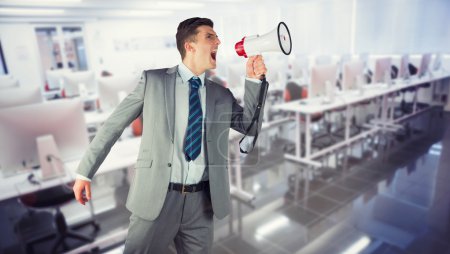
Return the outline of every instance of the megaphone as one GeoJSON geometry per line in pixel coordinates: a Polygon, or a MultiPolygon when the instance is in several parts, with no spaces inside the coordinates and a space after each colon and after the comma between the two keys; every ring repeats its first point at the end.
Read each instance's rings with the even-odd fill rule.
{"type": "Polygon", "coordinates": [[[256,55],[266,52],[281,52],[288,56],[291,52],[292,48],[292,43],[290,34],[289,30],[287,26],[284,22],[280,22],[276,28],[270,32],[261,36],[257,35],[249,36],[245,37],[240,41],[235,44],[235,48],[237,55],[246,57],[256,55]]]}

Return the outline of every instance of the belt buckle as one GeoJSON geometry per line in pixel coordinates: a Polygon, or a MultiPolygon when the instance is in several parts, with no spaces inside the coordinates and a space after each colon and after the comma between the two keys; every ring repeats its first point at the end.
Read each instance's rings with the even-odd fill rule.
{"type": "Polygon", "coordinates": [[[186,187],[188,187],[184,184],[182,184],[182,193],[183,195],[188,192],[186,192],[186,187]]]}

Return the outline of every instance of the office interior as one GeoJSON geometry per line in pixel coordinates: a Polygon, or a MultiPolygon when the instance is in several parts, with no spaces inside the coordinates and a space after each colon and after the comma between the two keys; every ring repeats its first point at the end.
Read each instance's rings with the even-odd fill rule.
{"type": "MultiPolygon", "coordinates": [[[[264,253],[322,253],[431,254],[450,253],[450,98],[450,0],[284,0],[278,1],[230,0],[161,1],[115,0],[111,1],[91,0],[0,0],[0,253],[122,253],[130,215],[125,204],[139,148],[143,120],[139,118],[126,128],[92,181],[92,200],[85,207],[76,202],[71,191],[77,166],[90,141],[120,101],[134,89],[143,70],[175,66],[181,62],[174,38],[179,21],[195,16],[211,18],[221,41],[217,56],[217,68],[207,72],[207,78],[230,89],[240,104],[243,100],[246,59],[237,55],[233,46],[245,36],[263,35],[273,30],[281,20],[288,25],[292,41],[291,55],[280,52],[263,52],[269,85],[264,112],[263,126],[254,150],[248,155],[239,152],[240,133],[231,131],[229,137],[228,166],[231,188],[231,215],[215,222],[213,253],[241,254],[264,253]]],[[[172,243],[166,253],[177,253],[172,243]]]]}

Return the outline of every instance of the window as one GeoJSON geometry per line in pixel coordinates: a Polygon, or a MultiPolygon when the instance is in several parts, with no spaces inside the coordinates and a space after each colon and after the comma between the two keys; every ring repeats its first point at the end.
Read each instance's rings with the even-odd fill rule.
{"type": "Polygon", "coordinates": [[[4,55],[2,45],[0,40],[0,75],[4,75],[8,74],[8,71],[4,55]]]}
{"type": "Polygon", "coordinates": [[[35,29],[42,63],[44,70],[66,69],[70,69],[74,71],[84,70],[88,69],[83,37],[82,28],[79,26],[57,26],[55,27],[40,27],[35,29]]]}

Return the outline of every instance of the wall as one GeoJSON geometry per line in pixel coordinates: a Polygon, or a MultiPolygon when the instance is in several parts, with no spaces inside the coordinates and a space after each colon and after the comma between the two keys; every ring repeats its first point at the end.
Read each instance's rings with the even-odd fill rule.
{"type": "MultiPolygon", "coordinates": [[[[210,17],[215,23],[215,29],[222,42],[218,54],[218,73],[226,76],[226,62],[245,62],[243,58],[237,57],[234,51],[234,44],[246,35],[262,34],[271,30],[281,21],[285,21],[291,32],[293,43],[292,54],[332,54],[361,53],[365,52],[375,54],[420,54],[424,52],[439,52],[450,53],[450,27],[444,22],[450,10],[450,1],[442,0],[344,0],[337,1],[325,0],[304,0],[302,1],[286,1],[282,3],[271,1],[261,1],[257,6],[249,4],[235,5],[228,4],[219,9],[194,10],[182,15],[159,19],[130,19],[89,21],[84,24],[85,41],[89,67],[98,73],[103,70],[119,73],[139,72],[144,69],[173,66],[181,61],[177,48],[162,46],[161,41],[175,42],[174,36],[179,21],[192,16],[210,17]],[[120,50],[116,46],[130,43],[138,47],[129,46],[127,50],[120,50]]],[[[0,24],[0,36],[8,67],[11,73],[20,79],[22,84],[33,85],[42,83],[41,65],[33,24],[0,24]]],[[[283,57],[280,55],[264,54],[266,58],[283,57]]]]}
{"type": "Polygon", "coordinates": [[[27,24],[0,24],[0,39],[2,43],[3,51],[8,69],[9,73],[19,80],[21,86],[41,86],[43,79],[41,72],[41,67],[37,41],[34,31],[34,26],[27,24]]]}

